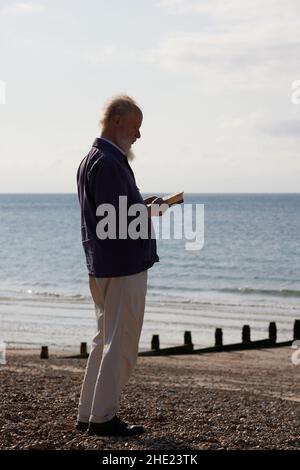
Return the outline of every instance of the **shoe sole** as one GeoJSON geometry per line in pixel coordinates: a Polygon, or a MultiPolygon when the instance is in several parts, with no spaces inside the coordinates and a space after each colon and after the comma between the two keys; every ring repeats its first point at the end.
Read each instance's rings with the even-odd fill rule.
{"type": "Polygon", "coordinates": [[[88,435],[90,436],[107,437],[133,437],[144,433],[145,432],[144,430],[140,430],[140,431],[124,433],[116,433],[102,432],[104,433],[93,431],[88,431],[88,435]]]}

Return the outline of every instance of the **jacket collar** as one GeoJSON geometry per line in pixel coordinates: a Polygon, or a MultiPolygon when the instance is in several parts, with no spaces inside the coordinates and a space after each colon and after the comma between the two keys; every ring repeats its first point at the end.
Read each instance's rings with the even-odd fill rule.
{"type": "Polygon", "coordinates": [[[123,162],[127,166],[133,177],[133,178],[135,182],[135,176],[126,156],[117,147],[113,145],[109,142],[101,138],[96,138],[92,146],[100,150],[107,150],[112,156],[116,157],[119,161],[123,162]]]}
{"type": "Polygon", "coordinates": [[[118,149],[119,148],[106,140],[100,137],[96,138],[93,144],[93,148],[94,146],[100,150],[107,150],[119,159],[119,160],[124,161],[128,163],[127,157],[126,156],[122,151],[118,149]]]}

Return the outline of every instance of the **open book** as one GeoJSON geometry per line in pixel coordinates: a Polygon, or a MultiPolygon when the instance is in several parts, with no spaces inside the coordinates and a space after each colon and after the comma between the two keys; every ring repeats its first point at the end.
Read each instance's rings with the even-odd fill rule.
{"type": "Polygon", "coordinates": [[[183,196],[183,192],[178,192],[180,193],[176,193],[163,197],[164,202],[170,206],[174,205],[175,204],[179,204],[184,202],[183,196]]]}

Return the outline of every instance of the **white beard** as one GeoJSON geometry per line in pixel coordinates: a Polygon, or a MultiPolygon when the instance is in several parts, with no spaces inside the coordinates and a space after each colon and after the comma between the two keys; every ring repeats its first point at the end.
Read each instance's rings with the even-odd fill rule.
{"type": "Polygon", "coordinates": [[[126,154],[128,161],[133,161],[135,158],[136,157],[134,153],[131,148],[131,146],[128,151],[127,150],[126,154]]]}
{"type": "Polygon", "coordinates": [[[135,155],[132,150],[132,145],[130,141],[122,136],[118,136],[117,138],[117,142],[119,146],[125,153],[127,157],[128,161],[130,161],[134,160],[135,156],[135,155]]]}

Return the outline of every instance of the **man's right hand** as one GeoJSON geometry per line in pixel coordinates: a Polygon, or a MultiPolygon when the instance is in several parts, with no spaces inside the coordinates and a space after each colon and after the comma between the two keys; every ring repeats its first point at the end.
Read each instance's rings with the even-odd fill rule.
{"type": "Polygon", "coordinates": [[[152,203],[156,198],[157,200],[157,196],[153,196],[149,197],[145,199],[144,198],[144,203],[147,205],[152,203]]]}
{"type": "Polygon", "coordinates": [[[154,198],[150,204],[148,204],[148,215],[149,217],[154,216],[162,216],[164,213],[169,207],[169,206],[162,198],[158,197],[154,197],[154,198]]]}

